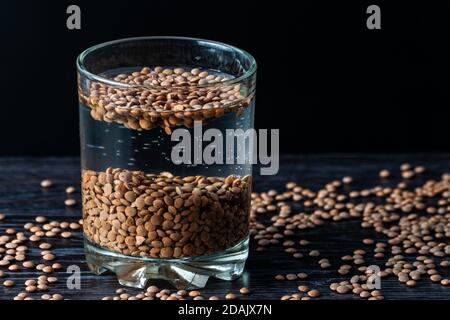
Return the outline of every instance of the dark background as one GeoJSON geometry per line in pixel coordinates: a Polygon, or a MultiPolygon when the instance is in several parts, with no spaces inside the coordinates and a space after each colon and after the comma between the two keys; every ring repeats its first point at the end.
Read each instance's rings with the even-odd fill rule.
{"type": "Polygon", "coordinates": [[[151,35],[174,35],[206,38],[226,42],[245,49],[254,55],[258,63],[256,126],[260,128],[280,128],[282,152],[406,152],[450,152],[449,126],[450,114],[450,56],[447,47],[450,37],[450,6],[448,1],[393,2],[319,1],[168,1],[133,0],[122,1],[2,1],[0,13],[1,48],[0,52],[2,100],[0,132],[0,155],[78,155],[78,121],[75,58],[83,49],[98,43],[124,37],[151,35]],[[71,31],[66,28],[66,7],[71,4],[79,4],[82,14],[82,29],[71,31]],[[374,3],[381,7],[382,30],[366,29],[366,7],[374,3]]]}

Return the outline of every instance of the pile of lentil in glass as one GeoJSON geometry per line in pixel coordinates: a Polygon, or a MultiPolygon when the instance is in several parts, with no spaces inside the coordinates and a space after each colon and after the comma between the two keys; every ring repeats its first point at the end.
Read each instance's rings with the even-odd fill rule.
{"type": "Polygon", "coordinates": [[[87,238],[99,246],[127,255],[168,259],[206,255],[223,251],[234,246],[248,237],[249,228],[250,176],[241,177],[229,176],[225,178],[198,176],[179,177],[167,172],[156,174],[146,174],[141,171],[136,171],[108,168],[105,172],[83,171],[83,210],[84,232],[87,238]]]}
{"type": "MultiPolygon", "coordinates": [[[[276,298],[283,300],[307,300],[320,297],[326,290],[341,295],[348,295],[370,300],[384,299],[383,289],[369,288],[367,281],[375,274],[368,261],[375,261],[380,268],[376,275],[382,278],[396,278],[400,284],[410,287],[427,278],[436,285],[449,286],[450,280],[442,275],[444,268],[450,267],[450,178],[450,174],[444,174],[438,179],[425,181],[410,188],[409,181],[423,174],[425,170],[423,166],[413,167],[406,163],[400,167],[401,180],[393,187],[377,186],[365,189],[346,188],[355,184],[350,176],[324,184],[318,191],[305,188],[294,182],[287,182],[285,191],[268,190],[260,193],[253,192],[250,219],[250,233],[254,240],[255,250],[263,254],[271,247],[278,251],[280,247],[295,260],[312,259],[317,263],[317,270],[335,270],[340,281],[328,281],[327,286],[317,285],[313,275],[305,272],[278,274],[274,270],[273,281],[286,282],[286,294],[276,298]],[[374,231],[377,237],[361,239],[361,247],[355,247],[352,252],[340,252],[340,263],[336,264],[314,247],[315,243],[304,238],[305,230],[322,227],[329,221],[335,222],[353,220],[359,223],[362,229],[374,231]]],[[[37,216],[34,221],[26,223],[21,230],[6,229],[4,234],[0,234],[0,283],[8,289],[21,285],[24,290],[11,297],[17,300],[29,300],[37,298],[49,300],[63,299],[63,295],[52,291],[52,284],[58,281],[56,273],[63,269],[48,239],[66,238],[69,242],[73,233],[81,237],[80,221],[49,221],[43,216],[37,216]],[[35,269],[41,274],[19,284],[7,278],[9,274],[35,269]],[[28,257],[30,247],[40,250],[40,258],[28,257]]],[[[238,299],[244,296],[251,299],[256,289],[244,287],[239,290],[210,296],[198,290],[187,291],[159,288],[150,283],[147,289],[136,294],[129,293],[123,288],[119,288],[114,295],[105,296],[103,300],[165,300],[238,299]]],[[[395,180],[387,169],[379,172],[380,179],[395,180]]],[[[0,223],[8,217],[0,212],[0,223]]],[[[41,187],[51,187],[51,183],[45,182],[41,187]]],[[[74,193],[74,188],[68,188],[67,194],[74,193]]]]}

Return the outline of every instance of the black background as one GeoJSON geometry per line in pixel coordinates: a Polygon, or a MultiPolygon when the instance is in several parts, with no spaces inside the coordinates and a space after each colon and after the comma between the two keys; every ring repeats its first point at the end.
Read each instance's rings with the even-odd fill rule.
{"type": "Polygon", "coordinates": [[[280,128],[282,152],[401,152],[450,151],[449,127],[450,115],[450,56],[447,47],[450,37],[450,4],[446,1],[396,2],[316,1],[171,1],[130,0],[126,1],[18,1],[2,2],[0,13],[1,48],[0,52],[2,96],[0,134],[0,155],[71,155],[79,153],[75,58],[82,50],[94,44],[123,37],[161,35],[193,36],[226,42],[245,49],[254,55],[258,63],[256,126],[260,128],[280,128]],[[82,14],[82,30],[66,29],[66,7],[71,4],[79,4],[82,14]],[[381,7],[382,30],[368,30],[366,26],[366,7],[374,3],[381,7]]]}

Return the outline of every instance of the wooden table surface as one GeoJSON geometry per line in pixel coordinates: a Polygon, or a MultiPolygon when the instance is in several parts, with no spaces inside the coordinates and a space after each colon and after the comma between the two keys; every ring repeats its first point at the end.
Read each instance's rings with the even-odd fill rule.
{"type": "MultiPolygon", "coordinates": [[[[372,238],[386,241],[372,230],[361,230],[358,220],[341,222],[328,222],[323,226],[302,232],[301,238],[311,240],[311,245],[300,252],[306,253],[312,249],[319,249],[323,256],[330,259],[333,268],[326,270],[319,269],[315,258],[294,259],[279,247],[271,247],[265,252],[255,252],[255,241],[251,241],[251,251],[244,274],[235,282],[225,282],[211,278],[203,291],[204,296],[217,295],[221,296],[229,292],[237,292],[243,285],[252,289],[248,299],[279,299],[282,295],[296,293],[298,284],[306,284],[319,290],[321,294],[320,299],[360,299],[353,294],[339,295],[332,292],[328,287],[330,283],[349,279],[350,275],[340,276],[335,269],[343,255],[350,254],[356,249],[365,247],[360,241],[364,238],[372,238]],[[305,272],[310,276],[305,281],[274,281],[274,275],[305,272]]],[[[81,216],[81,207],[66,208],[64,204],[66,197],[65,188],[70,185],[78,186],[80,178],[79,158],[0,158],[0,212],[6,214],[6,219],[0,222],[0,235],[5,234],[5,228],[23,229],[24,223],[32,221],[36,215],[46,216],[49,220],[68,221],[77,221],[81,216]],[[46,178],[53,179],[55,186],[47,190],[40,188],[40,181],[46,178]]],[[[380,169],[387,168],[397,172],[397,179],[382,184],[391,187],[398,181],[398,172],[400,164],[406,162],[427,167],[427,171],[423,178],[415,179],[413,183],[419,183],[429,178],[437,178],[444,172],[450,172],[450,154],[417,154],[413,155],[345,154],[327,155],[291,156],[283,156],[280,160],[280,173],[275,176],[255,177],[254,182],[254,191],[262,191],[272,188],[284,190],[284,184],[288,181],[296,181],[302,186],[316,189],[328,181],[350,175],[355,179],[354,187],[359,189],[380,184],[378,173],[380,169]]],[[[66,267],[75,264],[82,268],[81,290],[69,290],[66,286],[67,273],[63,270],[54,273],[60,281],[50,286],[50,293],[60,293],[69,299],[99,299],[107,295],[114,295],[115,290],[120,287],[113,274],[95,276],[90,273],[85,263],[81,233],[77,231],[71,239],[54,238],[47,241],[53,244],[53,250],[59,262],[66,267]]],[[[450,299],[450,288],[433,283],[428,279],[421,280],[415,288],[409,288],[391,277],[382,279],[381,289],[386,299],[450,299]]],[[[41,275],[35,271],[20,270],[19,272],[10,272],[4,267],[0,267],[8,277],[0,280],[11,279],[17,284],[11,288],[0,287],[0,299],[11,299],[19,292],[24,291],[24,281],[41,275]]],[[[35,244],[30,244],[30,259],[38,262],[40,258],[40,251],[35,244]]],[[[442,276],[450,277],[450,270],[441,270],[442,276]]],[[[368,263],[381,265],[382,262],[368,259],[368,263]]],[[[142,290],[129,288],[129,292],[136,293],[142,290]]],[[[167,283],[156,283],[160,286],[170,288],[167,283]]],[[[78,201],[80,196],[78,191],[74,196],[78,201]]],[[[33,295],[39,297],[43,293],[33,295]]]]}

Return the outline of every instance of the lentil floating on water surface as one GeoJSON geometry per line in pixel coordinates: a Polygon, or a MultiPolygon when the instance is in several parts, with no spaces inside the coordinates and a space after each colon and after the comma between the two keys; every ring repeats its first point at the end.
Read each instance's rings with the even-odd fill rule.
{"type": "Polygon", "coordinates": [[[180,68],[175,69],[156,67],[152,68],[144,67],[140,71],[119,74],[112,77],[114,81],[134,86],[130,89],[110,86],[99,82],[92,82],[87,96],[80,87],[79,92],[79,97],[82,102],[91,108],[91,116],[96,120],[108,122],[115,122],[123,125],[127,128],[139,131],[162,127],[167,134],[172,134],[172,127],[183,125],[187,127],[192,127],[195,120],[206,123],[232,112],[238,115],[248,106],[252,96],[246,97],[241,92],[241,84],[228,84],[227,80],[232,78],[219,75],[210,74],[205,70],[197,74],[198,68],[187,70],[180,68]]]}

